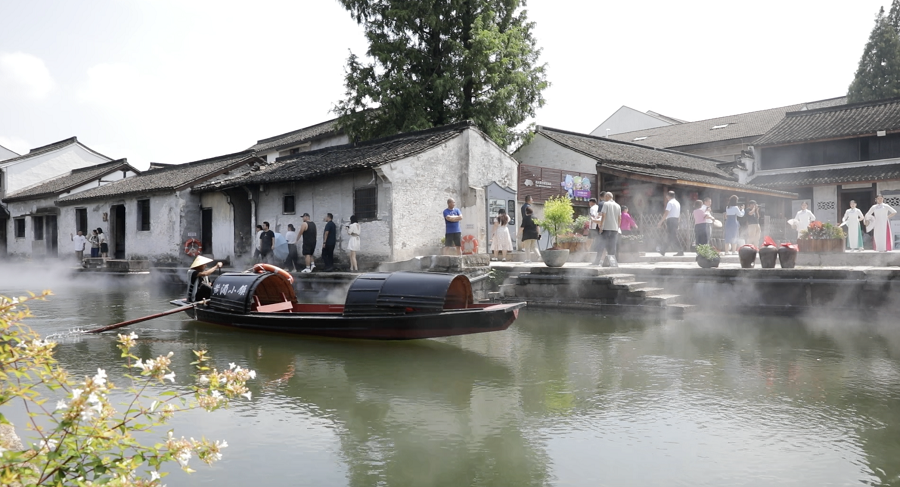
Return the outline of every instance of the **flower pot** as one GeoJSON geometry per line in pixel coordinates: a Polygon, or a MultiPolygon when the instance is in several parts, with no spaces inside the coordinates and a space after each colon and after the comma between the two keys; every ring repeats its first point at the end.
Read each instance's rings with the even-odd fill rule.
{"type": "Polygon", "coordinates": [[[720,262],[720,258],[718,257],[711,259],[706,258],[697,254],[696,261],[701,268],[714,268],[718,267],[720,262]]]}
{"type": "Polygon", "coordinates": [[[758,253],[762,269],[763,268],[775,268],[778,256],[778,249],[773,246],[764,246],[759,249],[758,253]]]}
{"type": "Polygon", "coordinates": [[[544,250],[540,251],[541,256],[546,266],[551,267],[562,267],[567,261],[569,254],[569,249],[561,249],[559,250],[544,250]]]}
{"type": "Polygon", "coordinates": [[[844,239],[802,239],[798,241],[799,251],[804,252],[834,253],[839,252],[844,252],[845,248],[844,239]]]}
{"type": "Polygon", "coordinates": [[[794,268],[798,251],[797,249],[781,246],[778,250],[778,256],[781,269],[782,268],[794,268]]]}
{"type": "Polygon", "coordinates": [[[749,245],[745,245],[740,248],[738,252],[739,256],[740,263],[742,268],[752,268],[754,267],[757,254],[757,249],[749,245]]]}

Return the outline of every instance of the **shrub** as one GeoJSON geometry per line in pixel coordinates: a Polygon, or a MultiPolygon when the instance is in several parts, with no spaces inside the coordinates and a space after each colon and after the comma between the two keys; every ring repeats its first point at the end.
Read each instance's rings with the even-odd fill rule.
{"type": "Polygon", "coordinates": [[[700,244],[696,246],[696,251],[697,255],[707,259],[712,260],[719,258],[719,254],[717,250],[713,246],[706,244],[700,244]]]}
{"type": "Polygon", "coordinates": [[[574,209],[570,200],[565,196],[554,196],[545,201],[544,206],[544,218],[536,223],[541,227],[548,230],[553,240],[553,245],[550,249],[556,249],[556,237],[570,229],[573,222],[574,209]]]}
{"type": "MultiPolygon", "coordinates": [[[[15,299],[0,297],[0,395],[0,408],[20,400],[29,414],[27,428],[39,437],[39,442],[28,449],[14,448],[8,442],[0,457],[0,485],[67,485],[158,486],[161,478],[160,465],[176,462],[185,472],[192,472],[188,462],[194,455],[209,465],[220,459],[226,442],[177,438],[171,430],[157,445],[144,445],[136,439],[135,434],[153,432],[175,414],[194,409],[214,410],[226,406],[230,400],[239,396],[252,397],[245,383],[255,377],[255,372],[231,364],[227,370],[219,371],[210,367],[207,352],[195,350],[197,375],[189,391],[167,391],[156,397],[148,393],[149,387],[175,382],[175,373],[169,369],[172,353],[152,359],[142,359],[131,353],[137,339],[137,334],[118,335],[118,347],[128,369],[135,371],[134,375],[124,375],[129,384],[127,406],[120,411],[111,403],[112,392],[122,390],[109,381],[105,370],[99,368],[95,375],[79,380],[69,375],[53,358],[54,342],[44,339],[21,321],[32,315],[23,303],[35,299],[44,299],[51,293],[45,292],[41,295],[15,299]],[[43,396],[45,392],[64,396],[53,405],[43,396]]],[[[9,424],[1,413],[0,422],[9,424]]]]}

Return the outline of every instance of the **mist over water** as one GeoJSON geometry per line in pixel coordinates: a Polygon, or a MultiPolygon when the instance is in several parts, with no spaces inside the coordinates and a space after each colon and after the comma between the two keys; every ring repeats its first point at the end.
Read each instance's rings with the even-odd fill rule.
{"type": "MultiPolygon", "coordinates": [[[[892,323],[838,320],[822,317],[795,319],[703,315],[683,321],[651,321],[525,310],[508,331],[436,340],[377,342],[314,339],[272,334],[254,334],[193,322],[180,313],[132,326],[140,338],[137,354],[148,358],[174,351],[178,388],[191,384],[191,349],[207,348],[220,368],[231,362],[256,370],[252,402],[238,401],[226,412],[187,414],[169,425],[180,435],[228,440],[222,463],[189,476],[176,470],[164,480],[168,486],[218,485],[351,486],[411,485],[552,486],[712,485],[717,486],[797,485],[889,485],[897,481],[900,465],[900,331],[892,323]]],[[[120,280],[73,278],[56,269],[22,269],[22,279],[0,278],[0,294],[22,294],[18,289],[52,289],[56,295],[32,305],[32,326],[44,334],[105,325],[171,309],[168,300],[181,296],[181,288],[161,288],[120,280]]],[[[99,335],[70,335],[58,344],[57,358],[76,375],[92,374],[104,367],[114,382],[123,380],[113,332],[99,335]]]]}

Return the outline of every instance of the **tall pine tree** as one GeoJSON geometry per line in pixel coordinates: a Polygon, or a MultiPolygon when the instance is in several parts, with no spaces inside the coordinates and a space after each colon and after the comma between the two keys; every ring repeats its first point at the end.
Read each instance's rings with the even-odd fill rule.
{"type": "Polygon", "coordinates": [[[900,36],[884,14],[885,9],[881,8],[876,19],[876,24],[871,33],[859,63],[858,69],[848,91],[848,102],[855,103],[895,97],[900,96],[900,36]]]}
{"type": "Polygon", "coordinates": [[[888,21],[899,34],[900,32],[900,0],[893,0],[887,19],[888,21]]]}
{"type": "Polygon", "coordinates": [[[507,148],[526,135],[516,129],[544,103],[542,92],[549,84],[546,79],[546,64],[537,64],[540,51],[533,36],[534,24],[526,19],[525,0],[338,0],[365,29],[369,45],[367,53],[368,62],[350,53],[345,79],[346,97],[335,106],[339,124],[353,140],[364,140],[471,119],[500,146],[507,148]]]}

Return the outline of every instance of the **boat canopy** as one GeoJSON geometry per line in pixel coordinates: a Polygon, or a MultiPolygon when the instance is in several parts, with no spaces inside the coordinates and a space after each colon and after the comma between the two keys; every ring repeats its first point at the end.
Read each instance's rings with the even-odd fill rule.
{"type": "Polygon", "coordinates": [[[465,309],[474,302],[471,283],[465,275],[423,272],[395,272],[391,273],[368,273],[360,275],[350,286],[345,303],[343,316],[371,316],[400,315],[419,312],[440,312],[446,309],[465,309]]]}
{"type": "Polygon", "coordinates": [[[216,309],[237,313],[248,313],[260,306],[287,302],[298,303],[292,284],[279,275],[271,273],[246,273],[224,273],[215,280],[210,302],[210,306],[216,309]]]}

